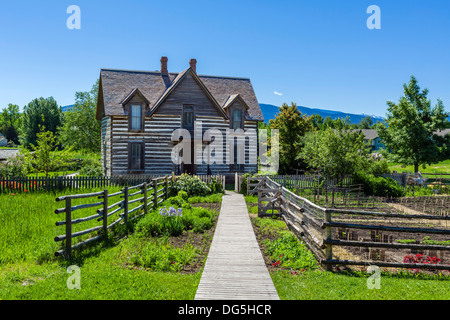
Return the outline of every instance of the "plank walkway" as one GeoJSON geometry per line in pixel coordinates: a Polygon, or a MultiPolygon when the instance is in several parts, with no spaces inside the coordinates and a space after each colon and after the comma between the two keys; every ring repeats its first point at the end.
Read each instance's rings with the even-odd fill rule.
{"type": "Polygon", "coordinates": [[[252,227],[243,195],[227,191],[223,197],[220,213],[215,232],[200,282],[196,293],[195,300],[279,300],[278,295],[266,266],[252,227]]]}

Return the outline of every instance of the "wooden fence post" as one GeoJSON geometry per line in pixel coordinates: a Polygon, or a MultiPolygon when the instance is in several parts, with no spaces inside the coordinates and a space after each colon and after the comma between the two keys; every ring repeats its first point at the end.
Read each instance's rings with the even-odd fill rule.
{"type": "Polygon", "coordinates": [[[124,191],[124,223],[127,224],[128,222],[128,186],[125,186],[124,191]]]}
{"type": "Polygon", "coordinates": [[[247,177],[247,190],[246,194],[248,197],[249,193],[249,189],[250,177],[251,176],[247,177]]]}
{"type": "Polygon", "coordinates": [[[167,201],[168,197],[168,176],[165,176],[165,198],[167,201]]]}
{"type": "Polygon", "coordinates": [[[148,207],[147,209],[148,204],[148,200],[147,187],[147,182],[144,182],[143,188],[144,200],[143,198],[144,204],[144,214],[146,215],[148,212],[148,207]]]}
{"type": "Polygon", "coordinates": [[[107,239],[107,224],[108,198],[108,189],[106,189],[104,190],[103,199],[103,229],[105,240],[107,239]]]}
{"type": "MultiPolygon", "coordinates": [[[[332,245],[328,243],[327,245],[326,243],[326,257],[327,261],[333,260],[332,259],[332,245]]],[[[330,226],[326,226],[325,229],[325,236],[326,240],[332,240],[332,227],[330,226]]],[[[325,222],[330,223],[331,223],[331,213],[329,210],[325,209],[325,222]]],[[[330,264],[326,264],[326,267],[325,267],[327,271],[331,271],[332,269],[332,265],[330,264]]]]}
{"type": "Polygon", "coordinates": [[[158,197],[157,193],[158,189],[157,182],[158,184],[157,179],[154,179],[153,181],[154,195],[154,200],[153,198],[154,205],[155,210],[157,207],[158,201],[158,197]]]}
{"type": "Polygon", "coordinates": [[[262,207],[261,209],[262,205],[261,200],[260,200],[262,197],[262,191],[260,190],[258,190],[258,217],[261,217],[262,207]]]}
{"type": "Polygon", "coordinates": [[[65,200],[66,223],[66,259],[70,260],[71,259],[72,251],[72,221],[71,210],[72,212],[71,203],[71,198],[67,197],[65,200]]]}

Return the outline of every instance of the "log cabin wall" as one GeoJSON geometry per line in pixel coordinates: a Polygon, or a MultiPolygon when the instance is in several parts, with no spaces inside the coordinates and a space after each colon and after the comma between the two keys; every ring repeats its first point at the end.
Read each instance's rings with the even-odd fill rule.
{"type": "Polygon", "coordinates": [[[101,124],[101,155],[102,171],[108,176],[112,175],[111,174],[111,117],[103,117],[101,124]]]}
{"type": "MultiPolygon", "coordinates": [[[[97,113],[98,118],[103,112],[102,125],[102,166],[106,175],[143,174],[169,175],[180,168],[172,162],[171,154],[176,142],[171,142],[172,132],[182,127],[183,108],[187,106],[192,107],[195,121],[202,124],[202,138],[208,129],[219,129],[224,140],[227,136],[227,132],[231,127],[231,109],[239,107],[246,112],[242,121],[244,130],[253,129],[257,130],[258,121],[262,121],[258,104],[250,83],[248,79],[206,76],[197,79],[195,72],[189,69],[179,74],[170,74],[167,82],[163,75],[153,72],[145,72],[117,70],[101,70],[101,91],[106,93],[104,97],[100,95],[97,113]],[[143,163],[143,170],[130,171],[130,147],[132,142],[140,143],[144,146],[140,163],[143,163]],[[131,104],[142,104],[142,130],[131,131],[129,114],[131,109],[131,104]],[[148,106],[156,103],[160,99],[156,109],[149,112],[148,106]],[[230,102],[224,110],[222,105],[226,103],[228,97],[230,102]],[[208,84],[208,89],[203,85],[208,84]]],[[[229,149],[223,140],[223,163],[208,166],[206,162],[195,165],[195,174],[231,174],[237,171],[241,173],[257,170],[257,164],[249,164],[250,156],[258,153],[258,146],[250,146],[246,138],[245,151],[245,164],[238,168],[226,163],[229,149]]],[[[202,152],[209,142],[203,141],[202,152]]],[[[202,154],[196,154],[197,161],[202,154]]]]}

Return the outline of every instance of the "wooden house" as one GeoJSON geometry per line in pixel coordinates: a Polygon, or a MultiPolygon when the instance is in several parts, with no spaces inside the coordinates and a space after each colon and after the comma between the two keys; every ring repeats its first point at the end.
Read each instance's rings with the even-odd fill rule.
{"type": "MultiPolygon", "coordinates": [[[[100,76],[97,112],[96,118],[102,122],[102,165],[105,175],[145,174],[164,175],[187,173],[202,175],[207,174],[225,174],[251,172],[257,171],[257,164],[250,160],[257,152],[257,145],[245,141],[245,164],[227,161],[230,155],[225,136],[228,129],[242,129],[246,132],[252,129],[257,132],[258,123],[264,120],[250,79],[245,78],[199,75],[196,71],[196,59],[191,59],[187,69],[179,73],[168,72],[166,57],[162,57],[160,71],[141,71],[101,69],[100,76]],[[172,152],[180,140],[172,138],[176,129],[184,129],[194,134],[194,127],[201,122],[201,133],[192,137],[192,162],[186,161],[179,163],[174,162],[172,152]],[[205,139],[205,132],[211,128],[219,129],[223,134],[223,162],[219,161],[213,163],[194,161],[197,156],[215,139],[205,139]],[[194,149],[194,141],[200,141],[200,148],[194,149]]],[[[233,152],[234,161],[238,152],[233,152]]]]}

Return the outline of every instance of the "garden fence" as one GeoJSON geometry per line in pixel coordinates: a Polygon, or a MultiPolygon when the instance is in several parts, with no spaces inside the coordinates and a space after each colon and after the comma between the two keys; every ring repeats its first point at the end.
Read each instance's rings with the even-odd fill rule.
{"type": "MultiPolygon", "coordinates": [[[[97,177],[77,176],[40,177],[8,178],[0,178],[0,192],[24,192],[47,191],[58,191],[66,189],[72,190],[74,189],[101,188],[113,186],[130,186],[146,182],[150,182],[154,179],[160,177],[157,175],[119,175],[115,176],[101,176],[97,177]]],[[[225,188],[225,177],[222,175],[199,175],[198,178],[208,184],[210,183],[213,178],[222,183],[224,190],[225,188]]]]}
{"type": "Polygon", "coordinates": [[[328,270],[332,270],[332,266],[345,265],[390,267],[411,269],[450,270],[450,247],[447,241],[450,234],[450,229],[447,224],[450,216],[443,216],[424,214],[389,213],[325,208],[295,194],[268,177],[248,177],[247,184],[253,193],[258,192],[258,211],[260,216],[267,215],[266,210],[273,206],[296,236],[303,240],[319,262],[328,270]],[[405,239],[404,235],[409,237],[422,236],[423,234],[430,235],[435,239],[428,237],[423,242],[405,239]],[[426,251],[429,256],[425,258],[426,251]]]}

